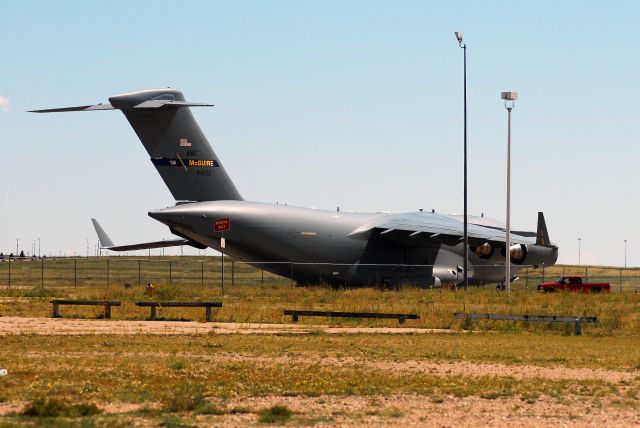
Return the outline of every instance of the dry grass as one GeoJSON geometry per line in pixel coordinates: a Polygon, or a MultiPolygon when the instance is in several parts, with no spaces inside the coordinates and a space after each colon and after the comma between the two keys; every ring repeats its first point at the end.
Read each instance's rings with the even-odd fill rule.
{"type": "MultiPolygon", "coordinates": [[[[475,323],[474,329],[495,331],[469,335],[293,335],[107,336],[34,336],[20,335],[0,337],[0,367],[9,369],[9,376],[0,377],[0,414],[3,404],[20,408],[48,397],[56,397],[68,406],[97,404],[101,408],[132,403],[131,414],[105,414],[77,419],[37,422],[24,416],[0,415],[0,424],[72,426],[82,424],[103,426],[156,425],[220,425],[229,420],[238,425],[257,424],[262,410],[284,404],[293,411],[287,424],[304,425],[332,423],[373,425],[414,423],[414,411],[394,402],[373,404],[388,397],[400,397],[400,402],[414,400],[440,407],[453,400],[502,400],[534,406],[542,402],[560,406],[578,403],[617,412],[640,407],[640,377],[632,375],[640,370],[640,296],[630,291],[606,294],[542,294],[517,287],[510,297],[492,287],[455,291],[406,288],[397,292],[361,289],[335,291],[328,287],[299,288],[284,280],[255,281],[262,273],[245,266],[246,281],[228,282],[224,296],[213,277],[202,287],[199,278],[173,277],[171,283],[160,281],[154,295],[148,295],[143,286],[129,280],[132,273],[137,277],[137,261],[125,260],[111,265],[128,268],[114,271],[111,283],[75,286],[62,276],[52,286],[42,287],[37,282],[0,290],[0,316],[50,317],[52,297],[123,300],[123,306],[113,308],[113,319],[145,319],[149,309],[136,307],[133,302],[146,299],[223,300],[224,307],[215,311],[216,321],[290,323],[281,311],[286,308],[419,313],[420,321],[407,321],[407,327],[462,328],[461,322],[451,319],[451,312],[491,312],[565,315],[596,315],[602,320],[598,326],[585,326],[583,337],[568,336],[563,325],[513,322],[475,323]],[[317,409],[317,414],[306,412],[303,404],[313,400],[332,400],[326,397],[362,397],[366,405],[339,414],[317,409]],[[544,373],[527,376],[516,375],[529,366],[593,371],[593,377],[552,376],[544,373]],[[467,370],[431,370],[428,365],[464,365],[467,370]],[[598,375],[600,370],[632,374],[628,377],[598,375]]],[[[204,309],[161,308],[160,317],[204,321],[204,309]]],[[[398,326],[397,321],[338,319],[319,320],[333,325],[398,326]]],[[[102,309],[91,307],[61,308],[64,316],[96,317],[102,309]]],[[[545,270],[545,276],[560,276],[562,267],[545,270]]],[[[301,318],[301,323],[317,323],[319,319],[301,318]]]]}
{"type": "MultiPolygon", "coordinates": [[[[223,300],[223,308],[215,310],[215,319],[219,321],[271,323],[290,322],[290,318],[282,315],[284,309],[314,309],[319,310],[417,313],[421,318],[416,321],[408,321],[406,326],[433,328],[462,328],[462,322],[451,319],[452,312],[484,312],[543,315],[597,316],[601,323],[584,327],[584,335],[640,335],[640,295],[632,292],[596,294],[554,293],[548,294],[516,289],[509,297],[492,287],[453,291],[445,289],[431,290],[407,288],[397,292],[370,289],[334,290],[329,287],[309,287],[305,288],[274,284],[262,286],[238,285],[226,287],[225,295],[221,296],[219,288],[174,284],[158,284],[154,295],[149,295],[142,286],[135,285],[126,289],[122,284],[105,286],[82,287],[18,288],[0,290],[0,316],[51,317],[50,299],[58,297],[85,299],[113,299],[123,301],[123,306],[111,309],[113,319],[146,319],[149,315],[149,308],[139,308],[133,304],[137,301],[154,299],[167,300],[223,300]]],[[[566,334],[572,331],[562,324],[555,323],[487,322],[475,322],[472,328],[505,331],[551,332],[557,334],[566,334]]],[[[204,321],[204,310],[200,308],[161,308],[158,315],[167,319],[184,319],[204,321]]],[[[333,325],[398,326],[397,322],[390,320],[361,320],[340,318],[320,320],[333,325]]],[[[62,307],[61,311],[64,316],[85,317],[99,317],[102,309],[98,307],[62,307]]],[[[317,318],[301,318],[301,323],[319,323],[317,318]]]]}

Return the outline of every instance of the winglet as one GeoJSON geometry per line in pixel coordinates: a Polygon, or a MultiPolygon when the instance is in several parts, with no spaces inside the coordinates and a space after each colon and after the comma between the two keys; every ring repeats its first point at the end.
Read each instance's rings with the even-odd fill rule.
{"type": "Polygon", "coordinates": [[[536,245],[545,246],[549,246],[551,245],[543,212],[538,212],[537,234],[536,235],[536,245]]]}
{"type": "Polygon", "coordinates": [[[114,247],[115,246],[112,240],[109,238],[107,234],[102,227],[95,218],[92,218],[91,220],[98,236],[100,243],[100,245],[104,248],[114,247]]]}

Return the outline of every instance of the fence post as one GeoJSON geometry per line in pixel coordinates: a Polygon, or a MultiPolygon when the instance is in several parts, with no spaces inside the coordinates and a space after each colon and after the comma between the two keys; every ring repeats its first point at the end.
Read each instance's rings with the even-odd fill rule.
{"type": "Polygon", "coordinates": [[[142,260],[138,259],[138,284],[140,287],[141,283],[141,261],[142,260]]]}
{"type": "Polygon", "coordinates": [[[622,269],[620,269],[619,276],[620,274],[620,279],[619,288],[620,294],[622,291],[622,269]]]}
{"type": "Polygon", "coordinates": [[[109,282],[110,266],[110,260],[107,256],[107,286],[109,286],[109,282]]]}
{"type": "Polygon", "coordinates": [[[9,257],[8,262],[9,263],[8,268],[8,287],[11,288],[11,257],[9,257]]]}
{"type": "Polygon", "coordinates": [[[172,262],[173,261],[169,260],[169,285],[173,284],[172,283],[172,262]]]}
{"type": "Polygon", "coordinates": [[[77,260],[78,259],[74,258],[74,288],[78,287],[77,286],[77,260]]]}
{"type": "Polygon", "coordinates": [[[44,286],[44,258],[42,258],[41,261],[41,288],[45,287],[44,286]]]}
{"type": "Polygon", "coordinates": [[[221,292],[223,296],[224,294],[224,252],[221,252],[221,292]]]}

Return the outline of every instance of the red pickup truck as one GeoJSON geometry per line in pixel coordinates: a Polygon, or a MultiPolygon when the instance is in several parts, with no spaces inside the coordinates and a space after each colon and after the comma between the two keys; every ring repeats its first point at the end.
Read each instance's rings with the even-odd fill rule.
{"type": "Polygon", "coordinates": [[[601,292],[610,292],[610,283],[584,283],[581,276],[575,275],[571,275],[569,276],[564,276],[555,281],[542,283],[538,287],[538,291],[549,292],[563,291],[580,292],[590,292],[594,293],[601,292]]]}

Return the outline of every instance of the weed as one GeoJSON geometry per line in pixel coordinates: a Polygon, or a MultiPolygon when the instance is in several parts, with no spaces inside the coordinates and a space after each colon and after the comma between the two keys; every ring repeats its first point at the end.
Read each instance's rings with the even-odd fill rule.
{"type": "Polygon", "coordinates": [[[40,398],[33,401],[23,410],[22,415],[24,416],[41,417],[79,417],[96,415],[101,413],[101,410],[94,404],[84,403],[80,403],[72,405],[67,405],[61,401],[53,398],[49,399],[40,398]]]}
{"type": "Polygon", "coordinates": [[[163,427],[170,428],[190,428],[191,426],[176,415],[165,415],[161,423],[162,428],[163,427]]]}
{"type": "Polygon", "coordinates": [[[206,413],[212,409],[211,405],[205,398],[203,386],[198,384],[184,383],[174,390],[170,391],[168,396],[163,401],[163,409],[168,412],[174,413],[179,412],[194,411],[197,413],[206,413]]]}
{"type": "Polygon", "coordinates": [[[282,405],[275,405],[270,408],[260,411],[259,416],[259,422],[264,423],[278,423],[282,424],[288,421],[291,417],[293,412],[286,406],[282,405]]]}
{"type": "Polygon", "coordinates": [[[166,364],[167,368],[168,368],[175,371],[180,371],[186,368],[187,364],[187,362],[185,359],[176,357],[176,355],[175,354],[171,354],[168,358],[167,356],[166,364]]]}

